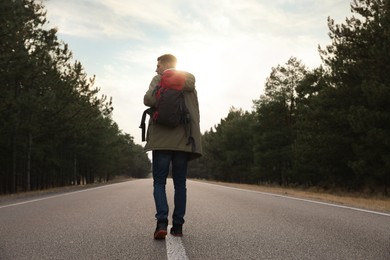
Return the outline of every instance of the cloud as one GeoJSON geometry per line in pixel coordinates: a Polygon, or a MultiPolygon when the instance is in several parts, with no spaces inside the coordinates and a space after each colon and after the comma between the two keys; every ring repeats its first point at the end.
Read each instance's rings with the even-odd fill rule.
{"type": "MultiPolygon", "coordinates": [[[[51,20],[55,20],[62,35],[84,38],[98,39],[102,37],[109,37],[117,39],[130,39],[141,40],[145,38],[145,34],[141,25],[148,21],[141,15],[128,15],[119,11],[121,1],[103,0],[82,0],[84,1],[72,0],[63,1],[55,0],[50,0],[44,2],[48,11],[47,15],[51,20]]],[[[141,10],[136,5],[129,10],[141,10]]]]}

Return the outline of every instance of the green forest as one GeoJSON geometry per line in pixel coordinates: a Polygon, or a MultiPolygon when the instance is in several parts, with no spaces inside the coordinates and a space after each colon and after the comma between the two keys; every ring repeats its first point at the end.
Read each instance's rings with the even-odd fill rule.
{"type": "Polygon", "coordinates": [[[330,45],[318,48],[322,63],[318,68],[309,70],[299,59],[292,57],[284,64],[274,67],[266,80],[264,94],[253,102],[253,112],[232,108],[226,118],[203,135],[204,157],[200,160],[191,164],[190,177],[245,183],[268,183],[281,185],[306,187],[315,186],[327,189],[337,188],[349,191],[361,191],[389,195],[390,191],[390,4],[388,0],[356,0],[351,3],[352,16],[347,18],[343,24],[335,24],[334,20],[328,18],[330,45]]]}
{"type": "MultiPolygon", "coordinates": [[[[351,3],[351,15],[341,24],[335,24],[334,20],[328,19],[330,45],[317,47],[322,61],[318,68],[308,69],[297,57],[292,57],[283,64],[275,66],[266,80],[263,95],[254,98],[252,112],[232,107],[227,116],[202,135],[204,157],[190,163],[189,177],[232,182],[306,187],[337,188],[349,191],[364,191],[390,195],[390,4],[388,0],[356,0],[351,3]]],[[[141,145],[135,144],[131,135],[122,132],[112,118],[113,106],[112,99],[102,94],[94,82],[95,77],[88,77],[80,62],[75,61],[67,44],[57,38],[57,30],[48,26],[44,5],[33,0],[0,1],[0,194],[109,181],[119,174],[140,179],[150,174],[151,164],[141,145]]]]}
{"type": "Polygon", "coordinates": [[[94,77],[88,77],[80,63],[74,60],[67,45],[56,37],[57,29],[47,29],[46,13],[42,4],[32,0],[8,0],[0,2],[0,177],[0,194],[98,182],[105,182],[112,179],[115,175],[123,175],[131,177],[146,177],[150,172],[150,161],[140,145],[135,144],[131,135],[122,132],[111,118],[113,108],[111,99],[99,93],[100,89],[94,83],[94,77]]]}

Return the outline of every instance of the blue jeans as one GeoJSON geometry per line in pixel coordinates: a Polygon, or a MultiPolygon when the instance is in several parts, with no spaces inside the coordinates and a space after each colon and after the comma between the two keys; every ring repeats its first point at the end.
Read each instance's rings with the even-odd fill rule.
{"type": "Polygon", "coordinates": [[[174,200],[173,223],[178,224],[184,224],[184,217],[186,209],[186,180],[188,156],[187,152],[163,150],[153,150],[152,158],[153,164],[153,183],[154,191],[153,193],[157,212],[155,216],[158,221],[164,221],[168,219],[168,214],[169,210],[166,193],[166,181],[169,171],[170,164],[172,161],[172,176],[174,184],[174,200]]]}

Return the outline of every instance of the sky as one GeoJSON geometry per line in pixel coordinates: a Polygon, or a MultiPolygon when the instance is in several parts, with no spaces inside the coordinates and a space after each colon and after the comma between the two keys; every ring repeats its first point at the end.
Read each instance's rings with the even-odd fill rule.
{"type": "Polygon", "coordinates": [[[48,26],[58,28],[58,38],[68,44],[74,59],[81,62],[88,76],[96,76],[95,86],[100,87],[100,93],[112,97],[114,110],[112,118],[123,132],[133,136],[135,143],[143,145],[139,126],[142,113],[146,108],[143,103],[143,97],[155,72],[157,57],[167,53],[174,54],[178,60],[177,69],[188,71],[195,75],[199,101],[202,133],[211,129],[227,116],[231,107],[248,111],[253,110],[253,100],[258,100],[263,93],[265,82],[273,67],[285,64],[290,57],[297,57],[309,70],[318,67],[321,63],[318,46],[324,47],[331,44],[328,34],[327,18],[331,17],[337,23],[345,23],[345,18],[351,16],[349,0],[226,0],[47,0],[43,0],[49,22],[48,26]]]}

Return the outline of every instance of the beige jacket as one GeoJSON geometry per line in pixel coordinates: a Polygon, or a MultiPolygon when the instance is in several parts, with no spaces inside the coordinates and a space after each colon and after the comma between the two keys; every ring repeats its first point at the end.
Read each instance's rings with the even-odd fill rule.
{"type": "MultiPolygon", "coordinates": [[[[185,130],[184,126],[179,126],[173,129],[155,123],[150,118],[146,137],[147,142],[144,149],[147,151],[156,150],[163,150],[184,151],[189,153],[189,160],[195,159],[202,156],[202,148],[200,128],[199,124],[200,122],[199,107],[196,89],[195,88],[195,78],[191,73],[186,73],[186,80],[183,88],[185,101],[187,107],[190,113],[191,119],[191,135],[194,140],[194,147],[190,144],[188,144],[188,135],[185,130]]],[[[160,83],[161,76],[157,75],[152,79],[148,90],[144,96],[144,104],[147,106],[152,107],[156,104],[155,92],[156,86],[160,83]]]]}

